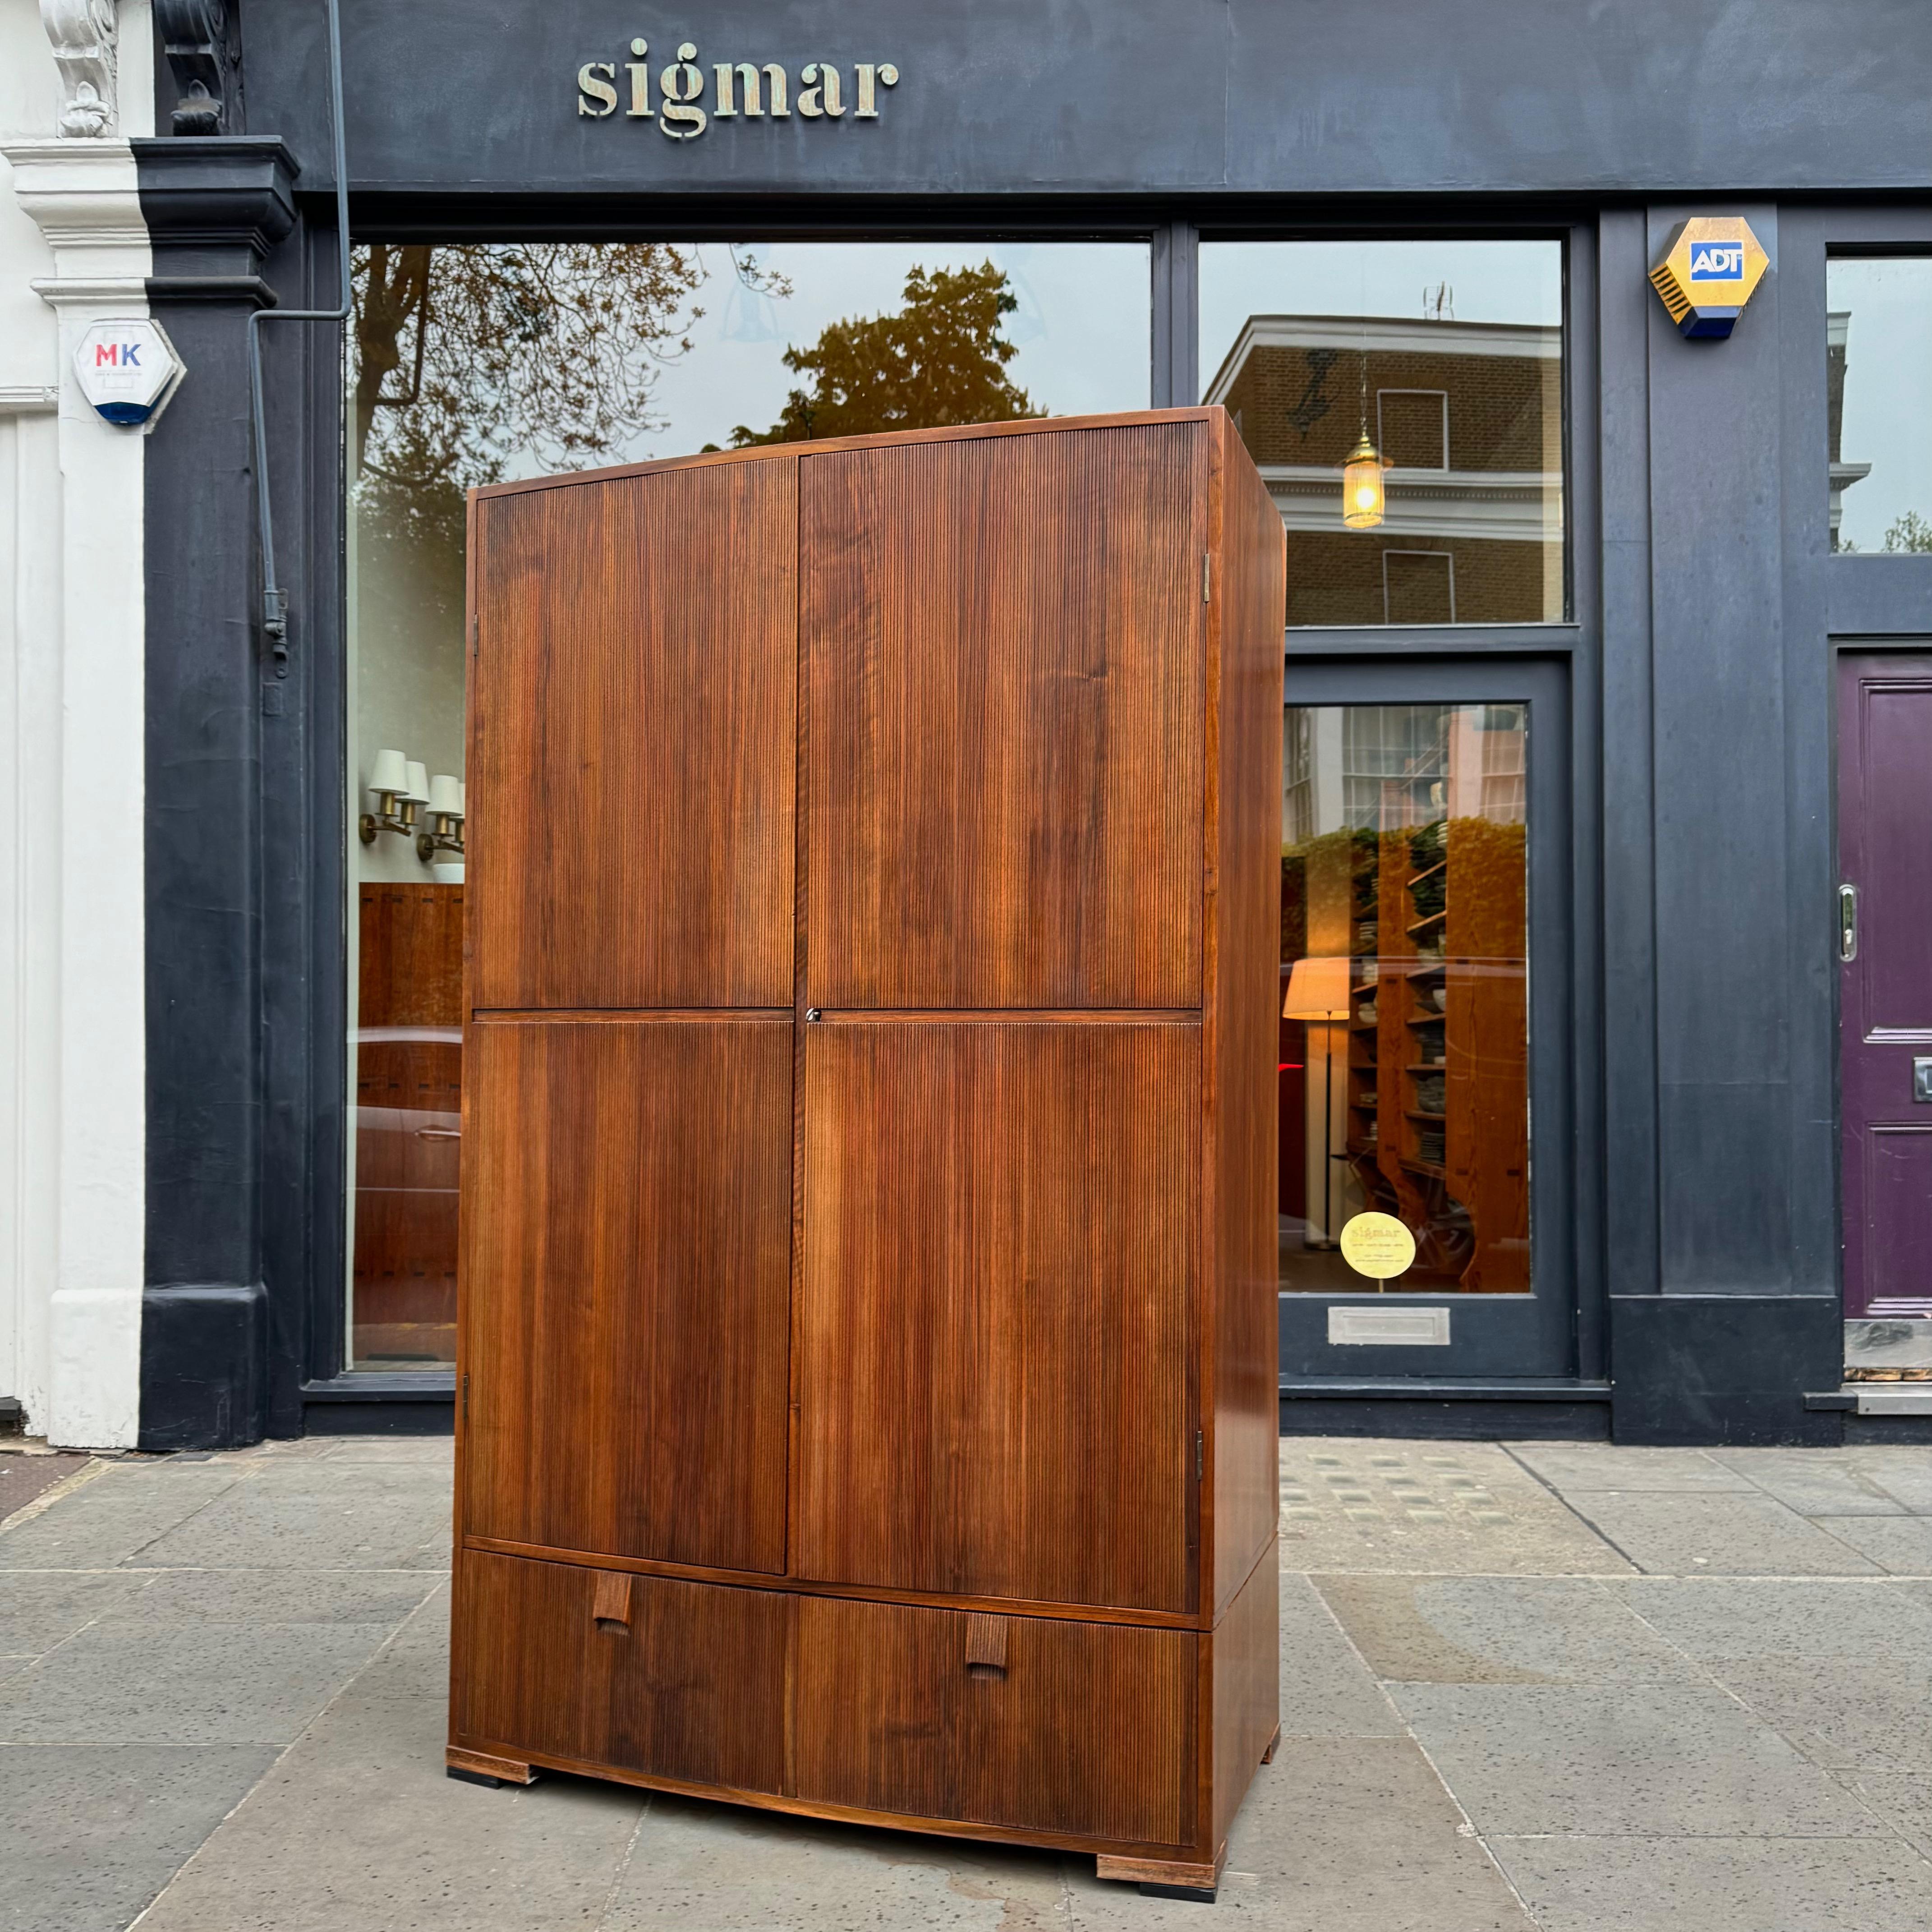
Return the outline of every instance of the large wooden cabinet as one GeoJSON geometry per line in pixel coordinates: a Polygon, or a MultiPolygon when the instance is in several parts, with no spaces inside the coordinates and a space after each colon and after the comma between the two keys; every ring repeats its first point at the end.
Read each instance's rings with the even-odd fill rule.
{"type": "Polygon", "coordinates": [[[1235,1808],[1276,1734],[1275,1072],[1283,551],[1280,517],[1219,410],[989,426],[733,453],[484,489],[473,502],[457,1598],[449,1766],[462,1774],[522,1780],[544,1766],[817,1814],[1090,1850],[1106,1875],[1211,1890],[1235,1808]]]}

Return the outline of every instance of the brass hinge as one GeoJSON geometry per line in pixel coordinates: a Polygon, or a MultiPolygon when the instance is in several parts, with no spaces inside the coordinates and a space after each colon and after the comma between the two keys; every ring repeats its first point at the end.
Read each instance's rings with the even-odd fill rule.
{"type": "Polygon", "coordinates": [[[466,1372],[461,1378],[461,1400],[462,1417],[466,1424],[468,1418],[470,1377],[466,1372]]]}
{"type": "Polygon", "coordinates": [[[1196,1474],[1197,1483],[1203,1480],[1204,1470],[1204,1432],[1197,1430],[1195,1446],[1196,1474]]]}
{"type": "Polygon", "coordinates": [[[1202,602],[1204,605],[1210,601],[1211,567],[1211,553],[1204,553],[1202,562],[1202,602]]]}

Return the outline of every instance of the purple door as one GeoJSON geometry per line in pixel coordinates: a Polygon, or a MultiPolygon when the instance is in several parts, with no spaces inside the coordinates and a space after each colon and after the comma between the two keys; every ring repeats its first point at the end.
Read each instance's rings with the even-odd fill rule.
{"type": "Polygon", "coordinates": [[[1932,1316],[1932,656],[1841,654],[1838,669],[1841,1141],[1846,1316],[1932,1316]]]}

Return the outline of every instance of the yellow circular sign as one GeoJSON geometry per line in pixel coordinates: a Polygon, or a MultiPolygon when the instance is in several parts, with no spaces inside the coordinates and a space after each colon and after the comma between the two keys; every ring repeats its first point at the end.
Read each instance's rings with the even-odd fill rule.
{"type": "Polygon", "coordinates": [[[1369,1211],[1353,1216],[1342,1229],[1339,1244],[1344,1259],[1357,1273],[1380,1281],[1399,1276],[1412,1265],[1415,1256],[1415,1243],[1411,1232],[1400,1220],[1381,1212],[1369,1211]]]}

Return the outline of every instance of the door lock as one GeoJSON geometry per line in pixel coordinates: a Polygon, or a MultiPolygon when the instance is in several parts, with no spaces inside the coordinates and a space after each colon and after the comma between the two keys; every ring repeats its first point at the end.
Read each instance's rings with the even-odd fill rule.
{"type": "Polygon", "coordinates": [[[1838,956],[1841,963],[1850,963],[1856,959],[1858,950],[1858,890],[1854,884],[1842,884],[1838,890],[1838,956]]]}
{"type": "Polygon", "coordinates": [[[1915,1056],[1912,1063],[1912,1098],[1915,1103],[1932,1104],[1932,1056],[1915,1056]]]}

